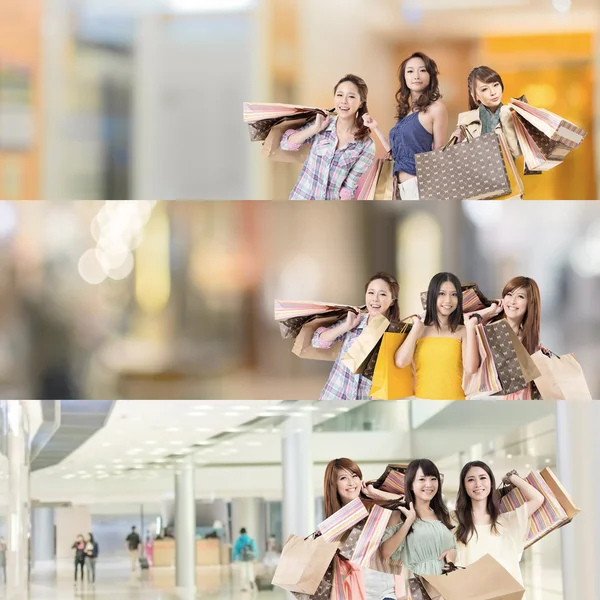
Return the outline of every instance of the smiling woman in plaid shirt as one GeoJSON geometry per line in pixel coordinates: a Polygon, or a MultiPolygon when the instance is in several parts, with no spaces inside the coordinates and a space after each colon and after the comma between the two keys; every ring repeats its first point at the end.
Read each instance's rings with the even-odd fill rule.
{"type": "Polygon", "coordinates": [[[349,311],[346,319],[328,328],[324,327],[317,329],[313,337],[312,346],[318,348],[328,348],[342,339],[342,347],[332,369],[328,380],[320,395],[320,400],[364,400],[369,398],[372,381],[359,374],[355,374],[342,363],[341,359],[366,327],[371,316],[381,314],[391,321],[399,321],[399,311],[398,304],[399,286],[395,278],[388,274],[380,272],[371,277],[365,287],[365,300],[367,312],[355,314],[349,311]]]}
{"type": "Polygon", "coordinates": [[[334,106],[337,117],[317,115],[316,119],[299,129],[286,131],[281,140],[280,148],[290,151],[297,151],[304,144],[311,143],[311,148],[297,182],[290,195],[290,200],[348,200],[354,198],[359,180],[372,164],[375,156],[375,145],[370,136],[370,130],[364,124],[363,117],[368,111],[366,102],[368,89],[364,81],[355,75],[345,75],[334,88],[334,106]]]}

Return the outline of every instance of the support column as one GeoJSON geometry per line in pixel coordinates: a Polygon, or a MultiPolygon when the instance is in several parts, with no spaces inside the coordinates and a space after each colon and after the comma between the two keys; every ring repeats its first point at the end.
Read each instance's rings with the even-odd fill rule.
{"type": "Polygon", "coordinates": [[[233,544],[240,534],[240,529],[245,528],[249,536],[255,540],[259,553],[259,558],[263,557],[266,547],[267,536],[266,525],[266,506],[263,498],[233,498],[231,502],[231,538],[233,544]]]}
{"type": "Polygon", "coordinates": [[[55,533],[54,508],[50,507],[37,507],[32,509],[31,522],[32,524],[31,531],[32,564],[34,567],[36,562],[46,562],[55,560],[55,533]]]}
{"type": "Polygon", "coordinates": [[[196,558],[196,529],[194,469],[194,457],[192,453],[182,458],[183,462],[177,465],[175,477],[175,547],[176,585],[184,598],[191,598],[195,597],[196,584],[195,580],[196,558]]]}
{"type": "Polygon", "coordinates": [[[597,567],[600,562],[600,522],[597,517],[597,499],[600,492],[600,482],[595,474],[600,463],[600,439],[597,433],[600,426],[600,402],[579,403],[575,402],[557,402],[556,416],[558,477],[577,503],[582,512],[571,523],[561,529],[563,596],[564,600],[576,600],[583,597],[594,598],[600,595],[600,578],[597,567]]]}
{"type": "Polygon", "coordinates": [[[8,465],[7,553],[7,598],[14,600],[26,600],[28,596],[28,542],[30,510],[29,501],[29,443],[27,413],[19,400],[9,400],[3,402],[4,422],[4,433],[6,437],[8,465]]]}
{"type": "Polygon", "coordinates": [[[303,536],[310,534],[315,528],[314,507],[313,462],[311,443],[312,431],[312,421],[311,414],[295,417],[290,417],[282,424],[283,516],[283,544],[291,533],[303,536]]]}

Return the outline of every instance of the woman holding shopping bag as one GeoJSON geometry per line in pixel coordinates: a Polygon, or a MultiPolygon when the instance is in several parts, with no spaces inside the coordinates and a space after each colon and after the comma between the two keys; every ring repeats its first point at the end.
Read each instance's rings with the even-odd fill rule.
{"type": "MultiPolygon", "coordinates": [[[[370,485],[365,484],[361,470],[355,462],[348,458],[338,458],[329,462],[326,468],[324,478],[324,493],[325,517],[328,518],[347,504],[358,498],[361,492],[367,497],[373,500],[386,501],[395,501],[400,500],[401,496],[379,490],[370,485]]],[[[397,596],[395,591],[396,583],[394,575],[373,570],[363,567],[362,572],[365,586],[366,600],[395,600],[403,595],[397,596]]]]}
{"type": "Polygon", "coordinates": [[[480,363],[480,359],[476,335],[476,326],[480,318],[463,317],[461,284],[456,275],[446,272],[437,273],[431,280],[427,292],[427,304],[424,322],[417,316],[413,317],[413,326],[410,332],[395,354],[395,363],[398,368],[404,368],[413,363],[415,374],[415,396],[420,399],[441,400],[465,400],[465,395],[462,385],[463,373],[472,374],[476,372],[480,363]]]}
{"type": "MultiPolygon", "coordinates": [[[[405,506],[394,511],[382,539],[381,552],[385,559],[400,559],[410,575],[440,575],[451,568],[456,561],[456,542],[452,532],[452,525],[449,513],[442,498],[442,484],[439,471],[435,464],[427,459],[416,459],[408,465],[405,475],[405,506]]],[[[432,590],[432,598],[439,596],[432,590]]]]}
{"type": "Polygon", "coordinates": [[[514,159],[522,155],[517,137],[509,106],[502,104],[502,97],[504,90],[504,86],[501,76],[494,70],[486,66],[479,66],[471,71],[468,77],[469,105],[470,110],[459,114],[457,128],[451,135],[457,137],[459,141],[463,141],[463,133],[461,127],[465,127],[474,138],[492,132],[503,133],[514,159]]]}
{"type": "Polygon", "coordinates": [[[315,120],[296,130],[292,129],[285,132],[280,143],[281,148],[288,151],[298,151],[302,145],[310,143],[311,148],[297,182],[290,195],[290,200],[348,200],[353,199],[361,177],[373,163],[375,154],[375,142],[371,139],[369,129],[363,121],[363,116],[368,112],[367,105],[368,88],[363,79],[350,73],[340,80],[334,88],[334,105],[336,116],[317,115],[315,120]]]}
{"type": "Polygon", "coordinates": [[[420,52],[415,52],[402,62],[399,71],[400,86],[396,94],[397,108],[396,116],[397,120],[389,135],[389,141],[380,130],[378,124],[369,115],[365,115],[365,123],[380,139],[387,151],[391,153],[394,163],[393,171],[398,183],[398,195],[401,200],[419,200],[419,195],[416,174],[415,154],[439,149],[444,145],[447,132],[447,109],[441,101],[438,80],[438,67],[431,58],[420,52]]]}
{"type": "MultiPolygon", "coordinates": [[[[531,278],[523,276],[517,276],[508,281],[502,290],[502,297],[499,302],[495,302],[488,308],[478,311],[484,322],[496,322],[505,318],[530,355],[541,349],[540,334],[541,297],[538,284],[531,278]]],[[[506,396],[494,396],[495,399],[518,400],[529,400],[533,398],[534,386],[530,382],[524,389],[506,396]]]]}
{"type": "Polygon", "coordinates": [[[391,322],[399,320],[399,310],[398,305],[399,285],[395,278],[387,273],[379,272],[370,278],[365,287],[365,296],[366,312],[353,313],[348,311],[346,319],[332,326],[317,329],[313,337],[312,344],[314,348],[329,348],[335,343],[342,340],[342,347],[330,373],[328,380],[320,395],[320,400],[361,400],[368,399],[372,381],[359,374],[354,374],[347,366],[342,363],[342,358],[358,337],[362,333],[372,317],[379,315],[383,315],[391,322]]]}
{"type": "Polygon", "coordinates": [[[529,517],[540,508],[544,500],[543,495],[514,471],[507,473],[504,483],[513,485],[521,491],[526,502],[515,510],[500,514],[500,497],[497,490],[493,472],[487,464],[481,461],[473,461],[465,464],[461,472],[455,512],[452,519],[456,527],[454,531],[457,543],[459,565],[466,567],[488,554],[496,560],[523,586],[523,580],[519,565],[529,529],[529,517]]]}

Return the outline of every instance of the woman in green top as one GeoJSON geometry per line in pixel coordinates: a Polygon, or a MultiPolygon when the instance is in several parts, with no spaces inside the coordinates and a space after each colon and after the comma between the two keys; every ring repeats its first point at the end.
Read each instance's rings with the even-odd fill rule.
{"type": "Polygon", "coordinates": [[[384,558],[401,559],[403,564],[413,575],[441,575],[447,568],[449,562],[454,563],[456,559],[456,543],[448,510],[443,501],[439,470],[433,462],[427,459],[413,460],[408,466],[405,475],[405,495],[407,508],[401,507],[393,513],[383,538],[381,551],[384,558]]]}

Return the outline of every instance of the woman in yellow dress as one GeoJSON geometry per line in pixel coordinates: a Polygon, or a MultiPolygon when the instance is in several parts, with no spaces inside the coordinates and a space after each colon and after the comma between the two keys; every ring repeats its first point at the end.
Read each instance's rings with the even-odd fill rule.
{"type": "Polygon", "coordinates": [[[424,322],[418,317],[413,317],[413,327],[405,340],[395,354],[395,363],[398,368],[404,368],[413,363],[416,381],[415,388],[415,397],[422,399],[439,400],[465,400],[465,394],[462,386],[463,371],[470,375],[476,372],[480,363],[480,358],[476,336],[476,326],[481,317],[464,319],[462,308],[462,293],[460,280],[453,273],[443,272],[433,276],[427,291],[427,306],[424,322]]]}

